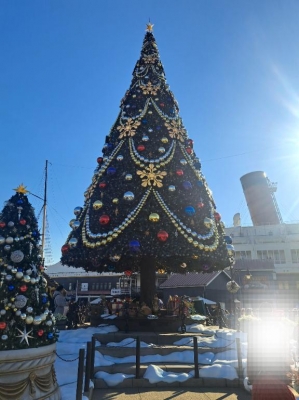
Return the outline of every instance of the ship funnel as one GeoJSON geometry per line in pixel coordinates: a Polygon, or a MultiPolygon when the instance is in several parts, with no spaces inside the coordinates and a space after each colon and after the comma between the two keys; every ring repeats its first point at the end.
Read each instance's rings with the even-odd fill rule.
{"type": "Polygon", "coordinates": [[[242,176],[240,179],[253,225],[257,226],[260,225],[274,225],[282,223],[282,219],[279,210],[274,194],[277,189],[277,185],[275,183],[271,183],[264,171],[255,171],[242,176]]]}
{"type": "Polygon", "coordinates": [[[241,226],[241,218],[240,213],[236,213],[233,217],[233,226],[236,227],[241,226]]]}

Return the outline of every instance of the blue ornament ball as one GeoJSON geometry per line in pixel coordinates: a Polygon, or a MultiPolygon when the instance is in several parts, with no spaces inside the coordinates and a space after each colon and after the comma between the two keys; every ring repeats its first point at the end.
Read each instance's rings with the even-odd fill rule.
{"type": "Polygon", "coordinates": [[[190,190],[192,189],[192,185],[191,182],[188,181],[184,181],[182,184],[184,189],[186,190],[190,190]]]}
{"type": "Polygon", "coordinates": [[[114,167],[109,167],[107,170],[107,175],[114,175],[116,172],[116,168],[114,167]]]}
{"type": "Polygon", "coordinates": [[[13,285],[9,285],[8,288],[9,291],[13,291],[15,288],[15,286],[13,285]]]}
{"type": "Polygon", "coordinates": [[[111,271],[115,270],[115,266],[110,265],[109,267],[108,265],[108,270],[111,271]]]}
{"type": "Polygon", "coordinates": [[[138,240],[133,240],[129,242],[129,246],[131,251],[136,252],[138,252],[140,249],[140,244],[138,240]]]}
{"type": "Polygon", "coordinates": [[[142,124],[145,124],[143,125],[147,124],[147,120],[145,119],[143,119],[142,122],[142,124]]]}
{"type": "Polygon", "coordinates": [[[23,204],[23,200],[21,199],[20,198],[17,202],[18,205],[23,204]]]}
{"type": "Polygon", "coordinates": [[[187,215],[189,216],[193,216],[195,213],[195,208],[192,206],[188,206],[184,208],[186,209],[184,210],[187,215]]]}
{"type": "Polygon", "coordinates": [[[42,298],[42,303],[44,304],[48,302],[48,298],[44,296],[42,298]]]}
{"type": "Polygon", "coordinates": [[[198,186],[201,187],[203,186],[203,181],[202,180],[198,180],[197,183],[198,186]]]}
{"type": "Polygon", "coordinates": [[[51,331],[49,334],[48,332],[47,338],[51,340],[52,338],[53,340],[53,334],[51,331]]]}

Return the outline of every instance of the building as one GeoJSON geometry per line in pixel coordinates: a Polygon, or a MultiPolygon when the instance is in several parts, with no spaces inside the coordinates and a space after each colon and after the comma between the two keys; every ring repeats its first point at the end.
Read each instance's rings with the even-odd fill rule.
{"type": "MultiPolygon", "coordinates": [[[[47,268],[47,275],[54,281],[64,286],[67,291],[69,296],[74,296],[80,299],[86,299],[89,301],[100,296],[117,296],[122,297],[129,296],[133,298],[139,296],[140,288],[140,277],[137,273],[131,274],[131,271],[125,271],[123,274],[110,272],[105,273],[87,272],[82,268],[76,268],[64,266],[59,262],[47,268]]],[[[160,296],[159,285],[167,279],[167,275],[163,273],[156,273],[156,282],[157,292],[160,296]]]]}
{"type": "Polygon", "coordinates": [[[274,266],[272,273],[274,283],[273,287],[276,293],[273,302],[277,307],[288,308],[298,307],[299,303],[299,224],[287,224],[283,223],[278,225],[267,225],[242,227],[241,226],[226,228],[226,234],[232,237],[235,252],[236,264],[241,261],[246,262],[246,267],[253,276],[255,270],[255,265],[247,261],[272,261],[274,266]]]}
{"type": "MultiPolygon", "coordinates": [[[[234,226],[225,229],[227,235],[231,237],[235,251],[236,267],[243,264],[253,276],[254,280],[258,278],[255,268],[258,263],[254,264],[252,261],[262,262],[270,261],[274,264],[274,269],[268,276],[268,282],[271,282],[270,286],[275,295],[269,295],[267,300],[271,301],[276,307],[287,308],[299,307],[299,223],[283,223],[274,194],[277,189],[277,185],[270,182],[265,173],[261,171],[257,171],[245,175],[241,178],[241,182],[253,224],[253,226],[241,226],[241,222],[240,218],[234,218],[234,226]],[[272,275],[273,279],[269,279],[272,275]]],[[[251,300],[247,295],[247,301],[250,303],[256,303],[256,293],[252,292],[251,300]]],[[[260,271],[261,275],[265,278],[264,271],[260,271]]]]}
{"type": "Polygon", "coordinates": [[[202,273],[170,274],[169,278],[164,283],[160,284],[160,289],[163,293],[164,304],[166,304],[169,296],[173,297],[174,295],[181,296],[196,297],[200,296],[217,302],[224,303],[226,306],[231,300],[231,294],[226,290],[226,285],[230,280],[229,274],[225,271],[215,271],[217,272],[206,273],[202,273]]]}

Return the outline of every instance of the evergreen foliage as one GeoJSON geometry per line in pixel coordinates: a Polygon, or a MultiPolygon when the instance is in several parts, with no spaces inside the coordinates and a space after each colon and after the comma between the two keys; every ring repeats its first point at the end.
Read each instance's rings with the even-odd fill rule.
{"type": "Polygon", "coordinates": [[[85,193],[84,207],[76,207],[74,211],[76,217],[69,222],[72,229],[62,249],[61,263],[94,271],[109,271],[140,270],[143,259],[155,257],[155,268],[166,271],[202,271],[209,272],[229,267],[233,261],[233,247],[225,241],[224,227],[206,180],[201,170],[201,164],[193,149],[193,141],[189,137],[179,113],[179,106],[166,81],[163,67],[150,25],[144,39],[140,58],[135,65],[131,86],[121,101],[119,114],[104,144],[103,153],[97,160],[98,164],[90,184],[85,193]]]}
{"type": "Polygon", "coordinates": [[[34,210],[28,200],[24,186],[20,185],[16,190],[18,192],[7,201],[0,215],[0,350],[12,350],[44,346],[55,342],[57,337],[55,330],[55,320],[48,308],[49,303],[46,280],[43,276],[43,266],[39,243],[40,235],[34,210]]]}

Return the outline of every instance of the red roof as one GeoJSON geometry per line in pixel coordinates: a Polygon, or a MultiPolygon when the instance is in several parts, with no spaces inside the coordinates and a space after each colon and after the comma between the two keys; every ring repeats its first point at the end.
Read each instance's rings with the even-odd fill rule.
{"type": "Polygon", "coordinates": [[[170,276],[167,280],[160,285],[160,288],[184,287],[191,287],[206,286],[212,282],[219,274],[223,273],[223,271],[217,271],[210,273],[196,273],[178,274],[174,274],[170,276]]]}
{"type": "Polygon", "coordinates": [[[252,260],[246,259],[239,259],[235,261],[234,268],[236,270],[241,270],[248,271],[246,270],[252,271],[271,270],[275,270],[274,262],[272,259],[266,260],[260,260],[256,259],[252,260]]]}

